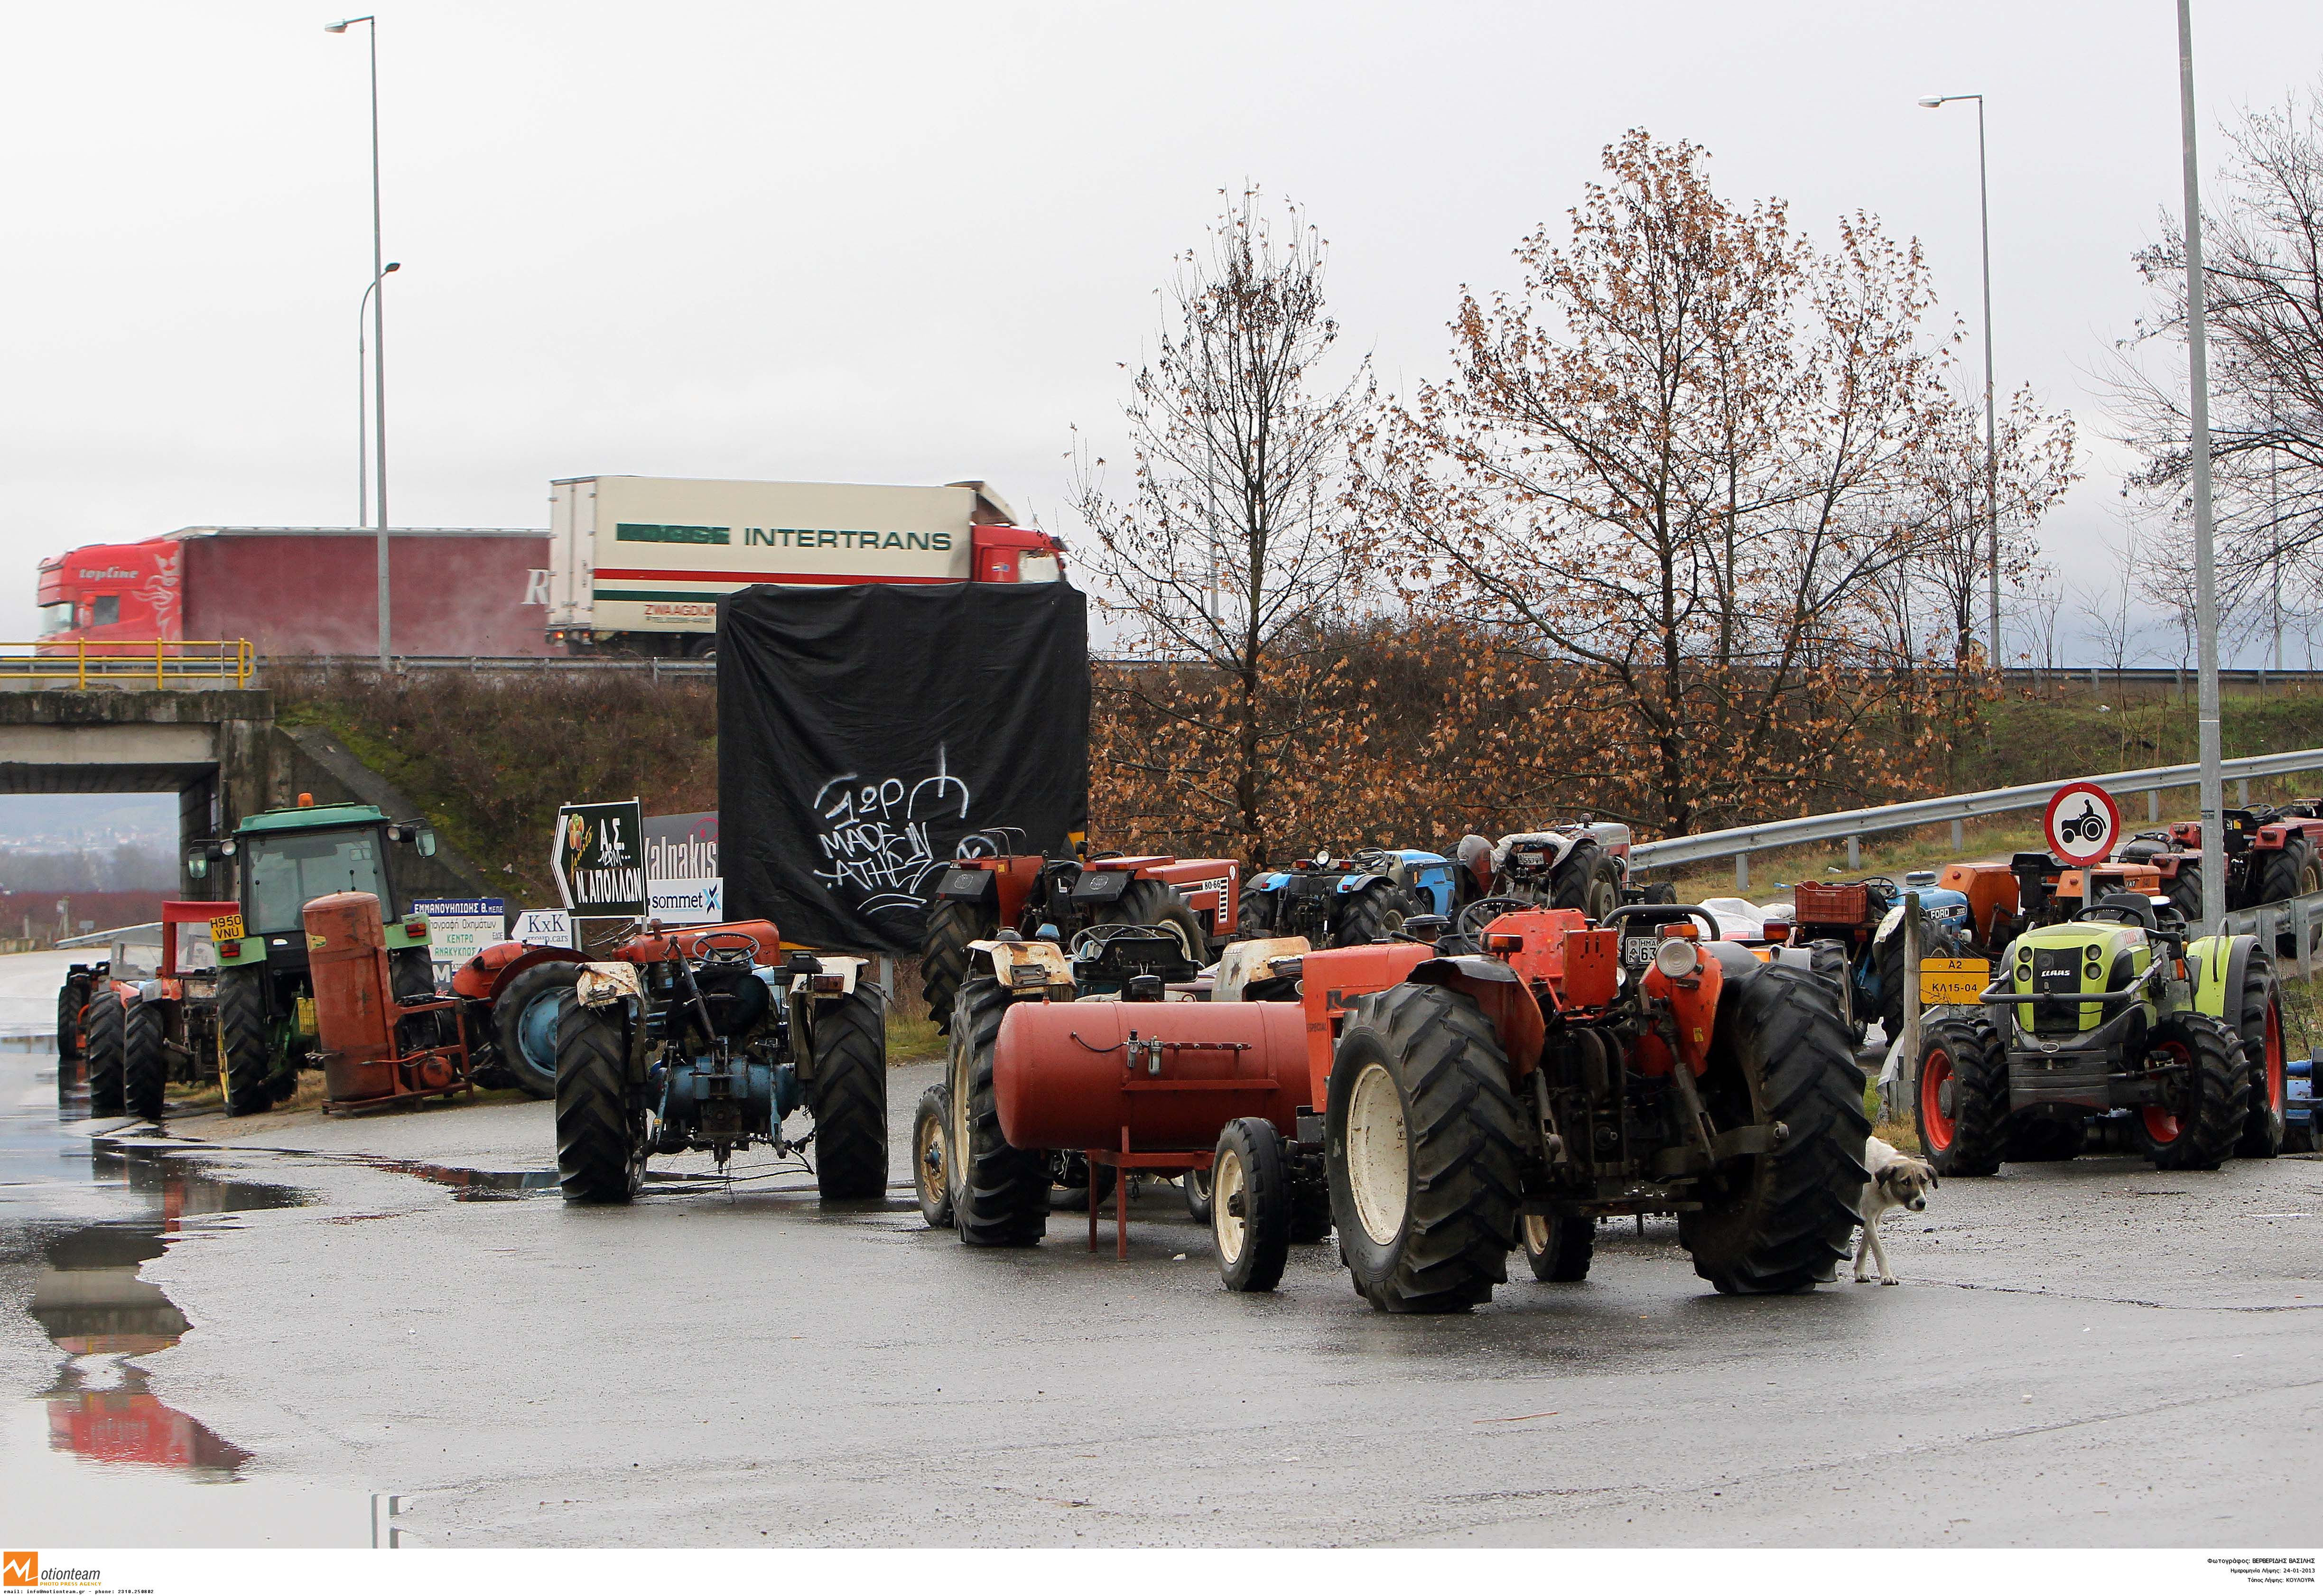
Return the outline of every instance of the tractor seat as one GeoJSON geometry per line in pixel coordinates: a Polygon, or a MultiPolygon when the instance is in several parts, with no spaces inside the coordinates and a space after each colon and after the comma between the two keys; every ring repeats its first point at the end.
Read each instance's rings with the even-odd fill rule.
{"type": "Polygon", "coordinates": [[[2153,902],[2143,894],[2117,891],[2107,895],[2081,917],[2089,920],[2115,921],[2122,923],[2137,925],[2150,931],[2160,931],[2160,924],[2153,902]]]}

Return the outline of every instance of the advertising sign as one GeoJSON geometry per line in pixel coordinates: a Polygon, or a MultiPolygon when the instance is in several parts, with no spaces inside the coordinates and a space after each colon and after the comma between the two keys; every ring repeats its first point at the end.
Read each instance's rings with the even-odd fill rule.
{"type": "Polygon", "coordinates": [[[566,804],[559,809],[552,853],[552,869],[565,904],[577,917],[639,918],[647,913],[642,803],[634,798],[627,803],[566,804]]]}
{"type": "Polygon", "coordinates": [[[501,898],[463,898],[419,897],[413,899],[412,911],[428,921],[431,957],[439,986],[448,981],[451,972],[485,948],[506,939],[506,904],[501,898]]]}
{"type": "Polygon", "coordinates": [[[2121,836],[2122,825],[2118,809],[2110,794],[2092,782],[2078,781],[2065,784],[2052,796],[2044,814],[2043,833],[2048,849],[2070,865],[2085,867],[2107,858],[2121,836]]]}
{"type": "Polygon", "coordinates": [[[715,812],[644,817],[645,858],[652,916],[668,924],[704,924],[724,920],[724,885],[719,863],[719,814],[715,812]]]}
{"type": "Polygon", "coordinates": [[[533,946],[575,948],[571,914],[562,910],[534,910],[519,913],[511,933],[513,940],[533,946]]]}

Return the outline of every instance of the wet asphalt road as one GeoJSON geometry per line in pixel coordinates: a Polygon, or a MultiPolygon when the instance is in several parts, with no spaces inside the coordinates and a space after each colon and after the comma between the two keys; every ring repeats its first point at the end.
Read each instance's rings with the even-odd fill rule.
{"type": "MultiPolygon", "coordinates": [[[[230,1147],[132,1158],[298,1190],[304,1206],[259,1208],[166,1246],[138,1274],[191,1323],[172,1345],[133,1360],[147,1389],[237,1458],[225,1490],[406,1494],[408,1538],[420,1545],[1692,1544],[2312,1546],[2323,1517],[2323,1159],[2236,1163],[2214,1175],[2162,1175],[2131,1160],[2089,1160],[1945,1185],[1929,1215],[1889,1225],[1901,1288],[1838,1284],[1795,1299],[1721,1299],[1694,1276],[1667,1225],[1606,1230],[1590,1281],[1563,1288],[1512,1280],[1489,1308],[1451,1319],[1390,1319],[1354,1298],[1329,1245],[1299,1250],[1279,1293],[1226,1295],[1174,1188],[1155,1188],[1134,1207],[1130,1261],[1084,1252],[1080,1217],[1060,1215],[1035,1252],[980,1253],[923,1228],[902,1176],[906,1118],[932,1067],[895,1072],[896,1186],[885,1204],[825,1210],[803,1174],[766,1173],[732,1188],[661,1180],[634,1209],[575,1210],[521,1182],[551,1162],[546,1105],[509,1105],[346,1122],[237,1123],[230,1147]],[[365,1156],[436,1165],[401,1173],[365,1156]]],[[[57,1387],[60,1353],[24,1315],[27,1215],[0,1205],[0,1365],[22,1402],[57,1387]]],[[[0,1058],[0,1102],[31,1099],[34,1060],[0,1058]]]]}

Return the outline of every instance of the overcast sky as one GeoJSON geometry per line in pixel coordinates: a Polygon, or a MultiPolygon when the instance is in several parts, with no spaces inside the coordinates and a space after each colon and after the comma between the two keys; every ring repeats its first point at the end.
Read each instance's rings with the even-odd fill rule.
{"type": "MultiPolygon", "coordinates": [[[[1171,264],[1245,178],[1305,204],[1333,245],[1330,293],[1349,340],[1395,386],[1441,372],[1457,289],[1513,286],[1517,240],[1575,204],[1607,142],[1632,125],[1706,144],[1730,197],[1782,197],[1817,234],[1859,206],[1926,244],[1946,308],[1976,326],[1975,108],[1918,109],[1922,93],[1989,95],[1998,374],[2081,417],[2089,474],[2044,534],[2065,573],[2088,578],[2123,503],[2095,372],[2147,300],[2129,261],[2179,192],[2175,13],[2166,0],[2001,4],[858,5],[383,3],[379,38],[386,215],[390,503],[398,525],[544,525],[550,478],[598,473],[914,482],[982,477],[1070,537],[1062,500],[1073,423],[1107,447],[1171,264]]],[[[5,5],[0,290],[0,634],[31,635],[35,561],[62,548],[207,523],[347,524],[355,518],[355,318],[372,252],[363,30],[326,34],[335,14],[295,4],[14,4],[5,5]]],[[[2323,62],[2323,8],[2309,0],[2195,0],[2206,167],[2223,151],[2218,118],[2314,84],[2323,62]]]]}

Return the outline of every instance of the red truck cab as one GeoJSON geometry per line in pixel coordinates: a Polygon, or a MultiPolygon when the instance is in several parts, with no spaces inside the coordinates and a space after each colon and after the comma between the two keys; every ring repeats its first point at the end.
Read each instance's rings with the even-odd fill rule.
{"type": "Polygon", "coordinates": [[[182,637],[179,545],[165,537],[132,543],[88,546],[40,562],[37,583],[42,644],[152,644],[156,639],[177,640],[182,637]]]}
{"type": "Polygon", "coordinates": [[[1050,582],[1063,580],[1063,541],[1041,529],[999,525],[978,525],[971,527],[972,581],[1005,582],[1050,582]]]}

